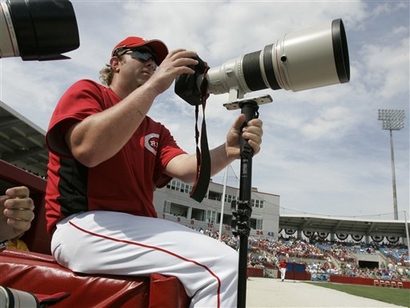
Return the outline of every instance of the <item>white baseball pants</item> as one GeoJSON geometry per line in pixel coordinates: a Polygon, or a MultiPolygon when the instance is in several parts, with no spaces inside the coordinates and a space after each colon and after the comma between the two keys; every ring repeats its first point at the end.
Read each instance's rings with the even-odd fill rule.
{"type": "Polygon", "coordinates": [[[225,244],[182,225],[162,219],[137,216],[119,212],[103,211],[91,211],[70,216],[57,224],[57,228],[53,235],[51,246],[52,252],[58,263],[76,272],[92,274],[104,274],[138,276],[146,276],[152,273],[157,273],[177,277],[184,285],[187,295],[192,298],[190,307],[237,307],[238,252],[225,244]]]}

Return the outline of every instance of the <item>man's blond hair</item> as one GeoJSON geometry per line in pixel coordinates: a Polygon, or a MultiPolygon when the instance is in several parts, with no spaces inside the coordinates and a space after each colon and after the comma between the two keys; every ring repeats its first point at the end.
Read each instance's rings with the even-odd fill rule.
{"type": "Polygon", "coordinates": [[[103,85],[110,86],[113,78],[114,72],[110,64],[106,64],[99,72],[99,78],[103,85]]]}
{"type": "MultiPolygon", "coordinates": [[[[103,85],[109,86],[111,85],[114,74],[114,71],[110,64],[105,64],[105,65],[99,72],[100,75],[99,78],[103,85]]],[[[125,53],[123,54],[115,56],[119,59],[120,62],[125,63],[126,61],[125,57],[124,56],[125,53]]]]}

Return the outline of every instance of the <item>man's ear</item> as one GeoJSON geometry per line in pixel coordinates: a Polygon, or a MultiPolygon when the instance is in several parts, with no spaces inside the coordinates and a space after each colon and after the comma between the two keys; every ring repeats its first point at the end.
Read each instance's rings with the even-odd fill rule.
{"type": "Polygon", "coordinates": [[[114,72],[118,72],[120,68],[119,63],[120,65],[120,59],[117,57],[115,56],[110,59],[110,65],[114,72]]]}

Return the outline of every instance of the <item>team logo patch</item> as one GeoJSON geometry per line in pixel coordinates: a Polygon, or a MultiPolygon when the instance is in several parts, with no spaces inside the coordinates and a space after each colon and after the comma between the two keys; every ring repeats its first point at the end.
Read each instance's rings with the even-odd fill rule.
{"type": "Polygon", "coordinates": [[[151,152],[155,155],[157,154],[158,147],[159,141],[159,134],[153,133],[145,136],[144,144],[145,148],[151,152]]]}

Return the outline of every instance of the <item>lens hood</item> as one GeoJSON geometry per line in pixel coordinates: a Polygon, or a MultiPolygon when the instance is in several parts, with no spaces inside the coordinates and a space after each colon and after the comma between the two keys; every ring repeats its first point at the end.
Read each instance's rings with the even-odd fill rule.
{"type": "Polygon", "coordinates": [[[74,11],[72,4],[66,0],[56,0],[52,1],[40,0],[15,0],[13,1],[8,1],[8,6],[18,44],[19,54],[23,60],[54,60],[68,58],[60,54],[79,48],[79,40],[78,29],[74,11]]]}

